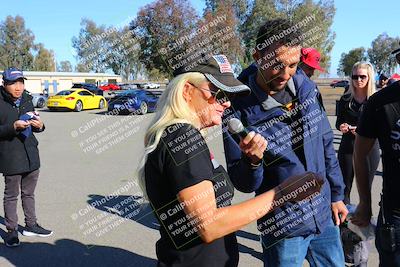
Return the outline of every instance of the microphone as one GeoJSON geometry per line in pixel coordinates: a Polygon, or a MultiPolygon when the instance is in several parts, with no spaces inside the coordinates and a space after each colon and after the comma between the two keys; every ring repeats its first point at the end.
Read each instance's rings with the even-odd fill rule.
{"type": "Polygon", "coordinates": [[[231,134],[239,135],[241,138],[245,138],[248,134],[248,132],[244,127],[242,123],[239,119],[235,118],[233,118],[228,121],[228,129],[231,134]]]}
{"type": "MultiPolygon", "coordinates": [[[[233,118],[228,121],[228,129],[231,134],[240,136],[241,138],[245,138],[248,134],[249,133],[240,120],[236,118],[233,118]]],[[[269,150],[268,149],[264,151],[264,158],[269,161],[273,161],[275,159],[275,155],[269,150]]]]}

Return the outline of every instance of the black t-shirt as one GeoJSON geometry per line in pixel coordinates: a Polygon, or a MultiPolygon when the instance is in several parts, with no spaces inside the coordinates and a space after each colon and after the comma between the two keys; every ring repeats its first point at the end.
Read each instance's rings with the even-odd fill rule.
{"type": "Polygon", "coordinates": [[[279,91],[271,95],[270,96],[276,100],[278,102],[283,105],[287,105],[292,102],[293,98],[290,92],[289,91],[288,87],[285,87],[285,89],[279,91]]]}
{"type": "MultiPolygon", "coordinates": [[[[303,132],[304,134],[303,124],[301,118],[301,112],[297,111],[292,113],[286,118],[286,122],[289,126],[292,122],[297,121],[299,122],[294,130],[295,134],[291,136],[292,142],[294,144],[297,146],[292,147],[297,156],[304,166],[306,166],[306,162],[304,153],[303,144],[303,132]],[[301,140],[296,142],[292,140],[301,140]]],[[[297,100],[288,87],[287,85],[284,89],[270,96],[273,98],[279,103],[283,105],[285,110],[291,111],[295,108],[297,104],[297,100]]]]}
{"type": "MultiPolygon", "coordinates": [[[[191,200],[186,203],[178,201],[177,194],[182,190],[206,180],[212,181],[214,187],[212,192],[204,192],[194,197],[193,201],[198,197],[204,197],[204,194],[214,194],[218,208],[230,205],[233,197],[234,190],[228,178],[227,172],[212,159],[207,145],[200,132],[189,124],[174,124],[166,128],[157,147],[148,157],[145,167],[146,190],[152,206],[160,223],[160,232],[161,236],[156,245],[156,251],[159,262],[157,266],[238,266],[238,249],[235,234],[231,234],[207,244],[203,242],[193,226],[194,222],[191,217],[184,212],[184,205],[190,205],[191,200]]],[[[204,211],[210,206],[204,206],[204,211]]]]}
{"type": "MultiPolygon", "coordinates": [[[[345,93],[340,99],[338,105],[336,125],[336,129],[340,130],[340,124],[346,123],[352,126],[357,126],[360,115],[364,104],[367,102],[359,103],[350,95],[345,93]]],[[[352,154],[354,146],[355,135],[350,131],[342,135],[342,138],[339,150],[342,152],[340,153],[352,154]]]]}
{"type": "Polygon", "coordinates": [[[400,209],[400,144],[400,111],[396,116],[396,112],[389,111],[392,115],[392,119],[387,115],[390,104],[395,103],[400,107],[400,82],[396,83],[384,88],[370,97],[361,115],[356,132],[360,135],[369,138],[378,139],[382,151],[383,165],[383,188],[385,205],[391,208],[400,209]]]}

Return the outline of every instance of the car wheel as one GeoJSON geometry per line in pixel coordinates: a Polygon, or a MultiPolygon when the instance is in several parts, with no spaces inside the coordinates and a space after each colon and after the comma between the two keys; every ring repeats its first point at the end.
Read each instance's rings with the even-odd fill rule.
{"type": "Polygon", "coordinates": [[[105,103],[103,99],[101,99],[99,103],[99,109],[104,109],[105,105],[105,103]]]}
{"type": "Polygon", "coordinates": [[[79,99],[76,103],[74,111],[75,110],[77,112],[79,112],[83,110],[83,105],[81,101],[79,99]]]}
{"type": "Polygon", "coordinates": [[[147,106],[146,102],[142,102],[140,106],[140,114],[144,115],[146,114],[148,110],[148,106],[147,106]]]}
{"type": "Polygon", "coordinates": [[[39,98],[41,99],[38,99],[37,106],[39,108],[43,108],[45,105],[45,100],[43,98],[39,98]]]}

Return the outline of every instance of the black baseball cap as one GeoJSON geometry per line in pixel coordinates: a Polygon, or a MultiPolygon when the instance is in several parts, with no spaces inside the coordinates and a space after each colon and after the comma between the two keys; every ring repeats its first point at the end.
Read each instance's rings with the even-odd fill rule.
{"type": "MultiPolygon", "coordinates": [[[[400,52],[400,48],[396,49],[390,53],[393,55],[396,54],[400,52]]],[[[400,46],[400,41],[399,44],[400,46]]]]}
{"type": "MultiPolygon", "coordinates": [[[[400,64],[400,48],[398,48],[391,52],[391,54],[395,56],[397,63],[400,64]]],[[[399,44],[400,46],[400,41],[399,44]]]]}
{"type": "Polygon", "coordinates": [[[210,81],[213,85],[227,93],[235,94],[239,93],[248,94],[251,92],[250,88],[246,85],[242,83],[234,77],[233,71],[230,63],[225,55],[219,54],[221,55],[214,55],[208,58],[204,56],[195,62],[192,61],[191,64],[187,64],[177,69],[172,73],[174,77],[184,73],[194,72],[198,72],[204,74],[208,81],[210,81]]]}
{"type": "Polygon", "coordinates": [[[383,73],[382,72],[379,76],[379,80],[387,80],[389,78],[387,74],[383,73]]]}

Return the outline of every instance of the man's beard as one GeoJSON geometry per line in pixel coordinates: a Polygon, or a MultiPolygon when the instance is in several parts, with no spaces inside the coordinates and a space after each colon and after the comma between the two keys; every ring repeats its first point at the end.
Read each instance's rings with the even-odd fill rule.
{"type": "Polygon", "coordinates": [[[277,85],[273,83],[275,82],[271,81],[268,85],[268,86],[270,90],[270,91],[274,92],[278,92],[283,90],[286,87],[287,83],[286,81],[286,83],[282,85],[277,85]]]}

